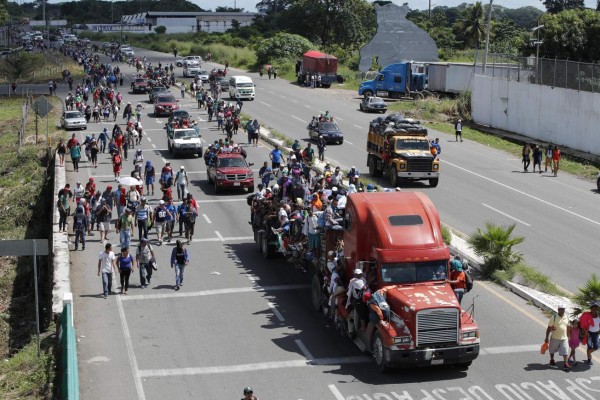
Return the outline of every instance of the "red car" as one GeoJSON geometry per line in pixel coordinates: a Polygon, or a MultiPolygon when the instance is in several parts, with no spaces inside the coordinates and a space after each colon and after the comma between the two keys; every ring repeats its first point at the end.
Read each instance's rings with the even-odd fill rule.
{"type": "Polygon", "coordinates": [[[176,100],[174,96],[169,93],[161,94],[155,97],[154,104],[154,116],[159,116],[163,115],[170,116],[174,110],[179,109],[178,100],[176,100]]]}
{"type": "Polygon", "coordinates": [[[217,154],[214,164],[208,165],[208,182],[214,185],[215,193],[219,193],[222,189],[230,188],[247,188],[249,193],[254,192],[254,177],[253,172],[250,168],[253,164],[247,163],[244,157],[239,153],[230,153],[226,154],[217,154]]]}
{"type": "Polygon", "coordinates": [[[149,88],[148,82],[148,78],[136,78],[132,86],[132,91],[134,94],[139,93],[147,93],[149,88]]]}

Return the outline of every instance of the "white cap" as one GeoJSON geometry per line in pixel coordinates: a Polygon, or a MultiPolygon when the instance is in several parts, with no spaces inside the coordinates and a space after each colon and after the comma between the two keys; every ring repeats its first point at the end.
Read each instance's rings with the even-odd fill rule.
{"type": "Polygon", "coordinates": [[[162,200],[160,200],[159,203],[159,205],[163,205],[165,202],[162,200]]]}
{"type": "Polygon", "coordinates": [[[180,167],[181,170],[185,169],[183,165],[181,166],[180,167]]]}
{"type": "Polygon", "coordinates": [[[565,304],[561,303],[559,303],[557,307],[557,309],[566,309],[566,308],[565,304]]]}
{"type": "Polygon", "coordinates": [[[354,166],[352,166],[351,169],[356,169],[356,167],[354,166]]]}
{"type": "Polygon", "coordinates": [[[358,268],[354,270],[354,275],[358,275],[363,274],[363,271],[360,269],[358,268]]]}

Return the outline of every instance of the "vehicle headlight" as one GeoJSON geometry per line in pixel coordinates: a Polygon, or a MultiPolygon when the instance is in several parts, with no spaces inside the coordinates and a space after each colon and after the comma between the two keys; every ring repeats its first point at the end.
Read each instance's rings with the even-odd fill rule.
{"type": "Polygon", "coordinates": [[[174,142],[174,147],[180,147],[181,144],[176,142],[174,142]]]}
{"type": "Polygon", "coordinates": [[[249,178],[253,178],[253,171],[251,171],[247,173],[247,177],[249,178]]]}
{"type": "Polygon", "coordinates": [[[216,178],[220,180],[224,180],[226,179],[226,175],[224,174],[218,173],[217,175],[216,173],[216,178]]]}
{"type": "Polygon", "coordinates": [[[397,345],[409,344],[411,343],[411,339],[410,336],[403,336],[399,337],[394,337],[394,344],[397,345]]]}
{"type": "Polygon", "coordinates": [[[406,169],[406,165],[405,163],[401,163],[400,165],[400,169],[402,170],[406,169]]]}
{"type": "Polygon", "coordinates": [[[433,169],[436,170],[440,169],[439,168],[439,163],[434,163],[433,165],[433,169]]]}
{"type": "Polygon", "coordinates": [[[475,338],[479,337],[479,332],[478,330],[474,330],[472,331],[467,331],[462,333],[462,338],[465,339],[475,338]]]}

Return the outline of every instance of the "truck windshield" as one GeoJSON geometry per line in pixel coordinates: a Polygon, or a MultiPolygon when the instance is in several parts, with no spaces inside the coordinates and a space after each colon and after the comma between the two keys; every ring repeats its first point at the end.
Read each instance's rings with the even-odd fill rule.
{"type": "Polygon", "coordinates": [[[189,129],[185,130],[176,130],[174,134],[174,138],[176,139],[191,138],[195,138],[199,137],[199,134],[193,129],[189,129]]]}
{"type": "Polygon", "coordinates": [[[397,139],[396,142],[396,150],[415,150],[430,151],[430,146],[428,140],[416,139],[397,139]]]}
{"type": "Polygon", "coordinates": [[[218,160],[218,167],[247,167],[247,165],[244,159],[242,158],[222,158],[218,160]]]}
{"type": "Polygon", "coordinates": [[[398,284],[405,283],[416,283],[430,281],[438,281],[446,279],[446,270],[447,260],[439,260],[435,261],[413,263],[411,262],[403,263],[397,263],[381,264],[381,271],[382,281],[386,283],[398,284]]]}
{"type": "Polygon", "coordinates": [[[254,87],[253,83],[238,83],[237,82],[236,87],[241,88],[250,88],[254,87]]]}

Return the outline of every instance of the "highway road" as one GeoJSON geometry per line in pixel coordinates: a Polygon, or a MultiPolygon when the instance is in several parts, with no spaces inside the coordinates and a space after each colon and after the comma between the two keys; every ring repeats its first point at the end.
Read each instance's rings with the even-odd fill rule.
{"type": "MultiPolygon", "coordinates": [[[[75,296],[75,322],[77,331],[82,399],[88,399],[233,399],[242,397],[242,388],[251,385],[261,400],[301,399],[305,400],[482,399],[597,399],[600,392],[600,375],[597,368],[579,364],[569,373],[547,366],[547,357],[539,354],[547,320],[537,309],[495,285],[477,281],[474,290],[465,297],[465,307],[473,306],[481,331],[482,353],[467,372],[445,367],[399,370],[380,375],[366,355],[362,354],[351,341],[341,337],[311,306],[308,285],[311,279],[281,259],[263,260],[255,247],[244,193],[226,193],[216,196],[207,183],[204,162],[195,158],[172,159],[166,150],[163,120],[144,114],[143,123],[148,134],[142,145],[145,159],[160,167],[166,159],[176,168],[183,164],[191,177],[191,191],[199,203],[200,212],[194,242],[188,247],[192,261],[185,274],[185,283],[179,292],[173,291],[174,275],[167,263],[173,244],[155,245],[159,266],[148,289],[140,289],[137,273],[132,276],[132,287],[127,296],[113,295],[106,300],[101,298],[101,280],[96,275],[97,256],[103,247],[95,233],[85,250],[72,253],[72,285],[75,296]]],[[[92,169],[85,161],[77,174],[67,165],[68,182],[96,177],[99,189],[115,184],[108,155],[100,155],[98,169],[92,169]]],[[[194,109],[195,103],[189,98],[179,103],[199,118],[204,139],[210,142],[221,136],[214,124],[206,122],[205,114],[194,109]]],[[[262,145],[257,148],[248,147],[248,159],[257,165],[267,158],[269,148],[262,145]]],[[[443,189],[458,201],[473,198],[448,190],[451,177],[446,177],[447,184],[425,192],[433,197],[443,189]]],[[[80,139],[113,123],[91,124],[87,132],[78,132],[80,139]]],[[[476,144],[466,142],[460,151],[478,154],[476,144]]],[[[135,103],[148,97],[126,94],[125,100],[135,103]]],[[[245,102],[245,111],[253,113],[259,103],[245,102]]],[[[502,209],[491,195],[481,202],[502,209]]],[[[501,159],[488,156],[488,162],[509,165],[501,159]]],[[[117,235],[110,233],[109,239],[119,251],[117,235]]],[[[150,196],[150,205],[156,206],[159,196],[150,196]]],[[[131,159],[125,164],[124,175],[131,169],[131,159]]],[[[539,177],[513,174],[525,180],[539,177]]],[[[467,202],[461,209],[469,211],[472,204],[467,202]]],[[[488,175],[488,170],[480,169],[474,172],[488,175]]],[[[518,214],[526,221],[533,221],[529,216],[518,214]]],[[[458,173],[453,184],[460,185],[458,173]]]]}

